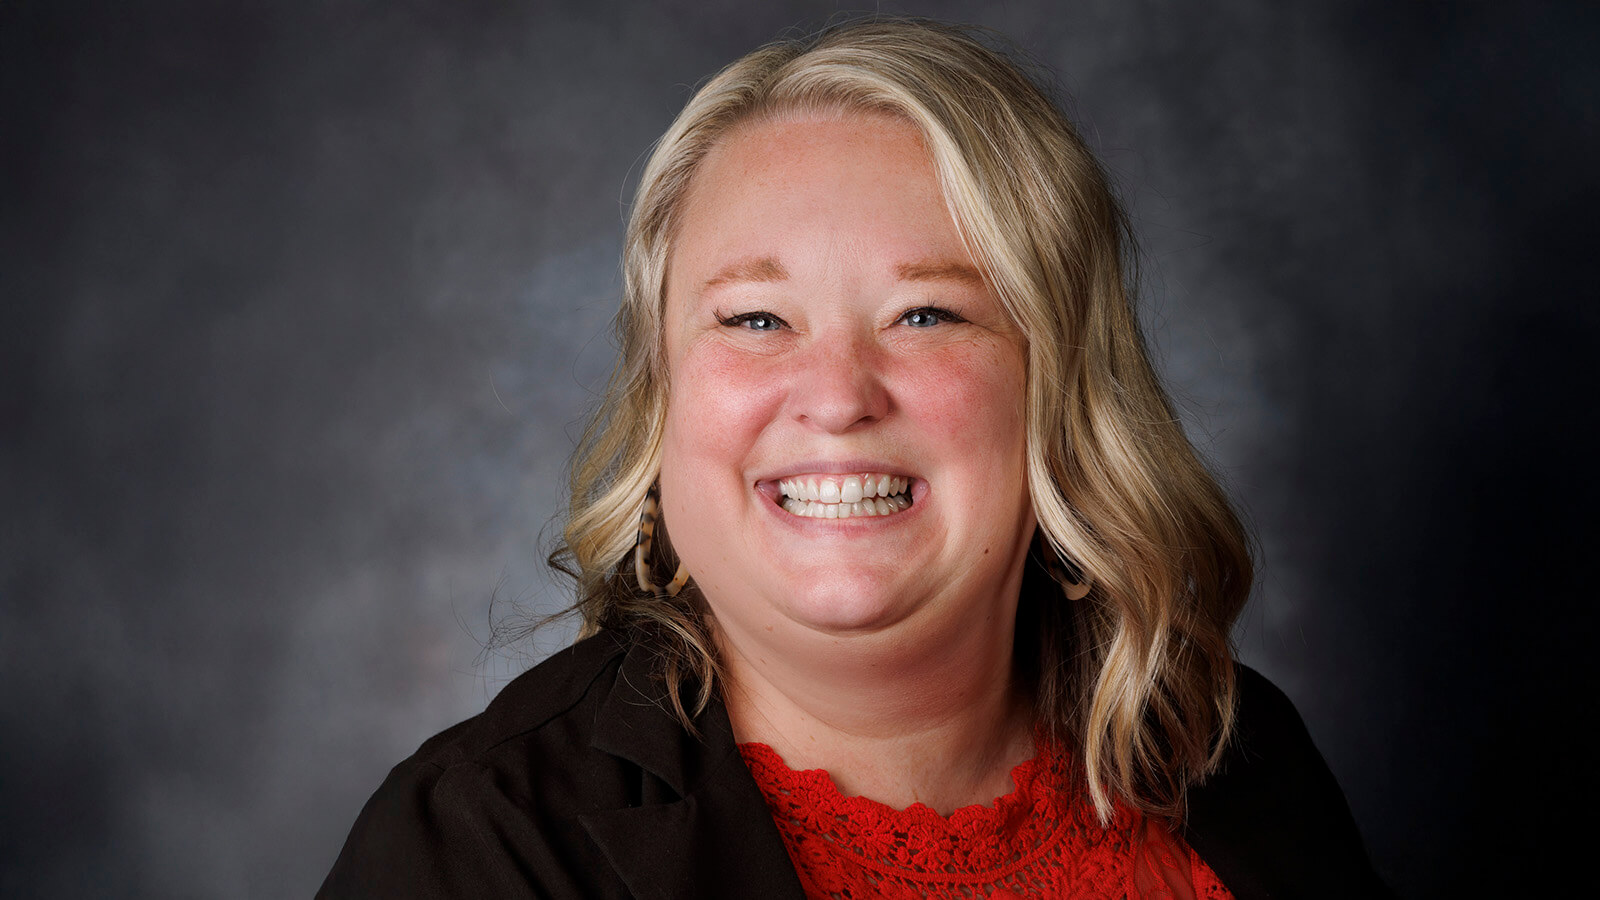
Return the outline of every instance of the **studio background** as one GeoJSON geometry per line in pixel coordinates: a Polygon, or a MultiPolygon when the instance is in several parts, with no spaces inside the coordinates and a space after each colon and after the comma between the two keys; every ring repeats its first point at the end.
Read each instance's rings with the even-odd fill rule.
{"type": "MultiPolygon", "coordinates": [[[[0,3],[0,896],[295,897],[315,890],[367,795],[425,737],[470,714],[567,634],[486,654],[493,623],[562,606],[568,595],[541,566],[569,451],[609,367],[625,203],[646,152],[703,76],[789,27],[815,28],[842,8],[834,4],[278,2],[0,3]]],[[[1594,710],[1592,605],[1597,101],[1594,6],[1277,3],[931,3],[881,8],[994,26],[1056,71],[1077,120],[1117,177],[1147,250],[1143,296],[1150,335],[1191,430],[1257,529],[1263,556],[1257,595],[1236,634],[1241,655],[1290,693],[1346,792],[1380,871],[1406,897],[1518,895],[1558,884],[1587,843],[1595,780],[1580,727],[1594,710]]]]}

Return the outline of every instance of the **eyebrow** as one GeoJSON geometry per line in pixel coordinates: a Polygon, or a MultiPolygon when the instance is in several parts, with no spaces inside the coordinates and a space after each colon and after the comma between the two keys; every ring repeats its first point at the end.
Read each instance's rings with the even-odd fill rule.
{"type": "Polygon", "coordinates": [[[896,272],[900,280],[909,281],[954,281],[974,287],[983,287],[985,282],[981,274],[973,266],[951,261],[933,261],[898,265],[896,272]]]}
{"type": "MultiPolygon", "coordinates": [[[[745,282],[766,283],[785,281],[790,277],[788,271],[775,257],[767,256],[738,261],[722,268],[700,285],[697,293],[703,294],[713,288],[728,284],[745,282]]],[[[902,264],[896,267],[897,278],[902,281],[924,282],[929,281],[951,281],[979,288],[985,287],[985,280],[975,267],[960,262],[936,260],[902,264]]]]}
{"type": "Polygon", "coordinates": [[[787,280],[790,274],[776,258],[768,256],[755,259],[741,260],[725,267],[701,284],[698,293],[702,294],[711,289],[726,284],[740,282],[774,282],[787,280]]]}

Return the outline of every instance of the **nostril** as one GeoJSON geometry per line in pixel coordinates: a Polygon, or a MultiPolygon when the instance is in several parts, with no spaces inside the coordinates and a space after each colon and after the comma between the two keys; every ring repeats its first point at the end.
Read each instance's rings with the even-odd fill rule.
{"type": "Polygon", "coordinates": [[[847,383],[802,385],[796,394],[796,420],[812,424],[825,430],[838,432],[881,419],[889,410],[888,393],[876,379],[856,378],[847,383]]]}

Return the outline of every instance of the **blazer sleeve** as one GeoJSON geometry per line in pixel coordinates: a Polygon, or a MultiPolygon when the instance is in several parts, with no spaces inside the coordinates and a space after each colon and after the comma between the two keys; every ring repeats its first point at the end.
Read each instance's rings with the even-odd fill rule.
{"type": "Polygon", "coordinates": [[[338,858],[316,896],[320,898],[437,898],[478,896],[530,897],[528,881],[513,877],[518,869],[512,852],[494,826],[498,811],[491,808],[504,799],[488,783],[492,774],[472,764],[444,765],[412,758],[395,767],[359,815],[338,858]]]}
{"type": "Polygon", "coordinates": [[[1185,838],[1237,898],[1392,898],[1372,866],[1343,793],[1290,700],[1267,679],[1248,667],[1238,666],[1238,713],[1235,737],[1216,774],[1189,793],[1185,838]]]}

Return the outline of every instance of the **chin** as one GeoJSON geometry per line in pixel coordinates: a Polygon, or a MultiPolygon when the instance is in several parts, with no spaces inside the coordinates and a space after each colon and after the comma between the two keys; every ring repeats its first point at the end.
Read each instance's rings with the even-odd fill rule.
{"type": "Polygon", "coordinates": [[[907,602],[895,592],[889,591],[881,578],[869,578],[817,585],[785,593],[784,613],[796,623],[822,633],[833,634],[871,632],[890,627],[904,620],[914,612],[916,604],[907,602]]]}

